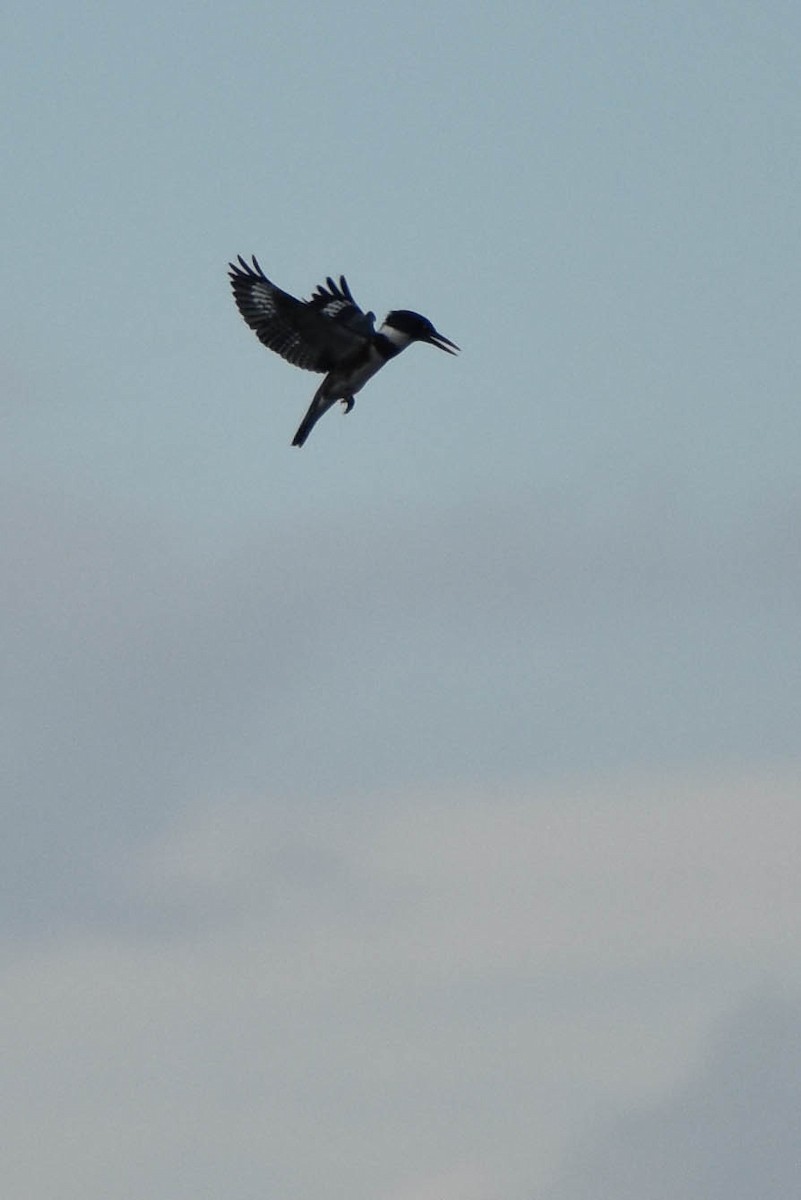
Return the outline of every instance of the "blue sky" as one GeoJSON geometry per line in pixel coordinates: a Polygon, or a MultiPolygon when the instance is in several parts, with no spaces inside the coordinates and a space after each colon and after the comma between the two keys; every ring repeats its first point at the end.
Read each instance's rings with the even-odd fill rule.
{"type": "Polygon", "coordinates": [[[2,553],[7,817],[2,852],[3,1023],[14,1030],[8,1190],[37,1199],[282,1195],[437,1200],[628,1198],[658,1173],[664,1196],[786,1197],[798,1153],[786,1116],[801,1109],[801,1093],[781,1065],[800,1034],[797,841],[800,791],[798,377],[801,14],[789,3],[407,6],[395,16],[365,4],[183,5],[9,7],[0,84],[9,116],[3,148],[2,553]],[[229,258],[256,253],[270,277],[298,296],[342,271],[365,309],[418,308],[464,349],[458,359],[414,347],[370,384],[346,421],[333,410],[300,453],[289,444],[318,380],[264,351],[233,309],[225,272],[229,258]],[[774,1175],[767,1179],[762,1135],[730,1137],[744,1119],[733,1094],[775,1117],[774,1175]]]}

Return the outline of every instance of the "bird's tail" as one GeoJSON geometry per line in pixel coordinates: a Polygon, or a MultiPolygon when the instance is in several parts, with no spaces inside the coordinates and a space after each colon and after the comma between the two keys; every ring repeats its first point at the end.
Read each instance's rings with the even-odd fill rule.
{"type": "Polygon", "coordinates": [[[325,379],[315,394],[307,411],[292,441],[293,446],[303,446],[317,422],[336,401],[336,397],[330,397],[325,395],[326,380],[325,379]]]}

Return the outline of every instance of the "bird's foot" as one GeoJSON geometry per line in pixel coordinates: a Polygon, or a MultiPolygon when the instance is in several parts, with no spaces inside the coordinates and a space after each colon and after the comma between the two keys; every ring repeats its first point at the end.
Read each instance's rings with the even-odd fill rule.
{"type": "Polygon", "coordinates": [[[349,413],[353,409],[355,402],[353,395],[342,399],[342,402],[345,414],[349,413]]]}

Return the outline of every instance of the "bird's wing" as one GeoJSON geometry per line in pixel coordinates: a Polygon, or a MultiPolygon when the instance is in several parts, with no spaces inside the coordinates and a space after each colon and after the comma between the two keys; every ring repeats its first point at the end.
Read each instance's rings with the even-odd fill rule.
{"type": "Polygon", "coordinates": [[[298,367],[317,372],[326,372],[362,349],[374,330],[374,314],[364,313],[354,301],[344,276],[336,283],[329,277],[324,285],[319,285],[309,301],[298,300],[280,289],[265,276],[254,255],[252,267],[240,256],[238,265],[230,264],[230,278],[235,301],[242,316],[264,345],[298,367]]]}

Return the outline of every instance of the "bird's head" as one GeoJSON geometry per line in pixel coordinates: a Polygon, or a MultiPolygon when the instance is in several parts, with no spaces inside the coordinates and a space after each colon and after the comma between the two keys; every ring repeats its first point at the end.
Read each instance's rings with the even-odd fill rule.
{"type": "Polygon", "coordinates": [[[451,354],[459,352],[459,347],[438,332],[427,318],[413,311],[407,310],[394,310],[387,315],[382,330],[391,340],[406,345],[414,341],[420,341],[434,346],[451,354]]]}

